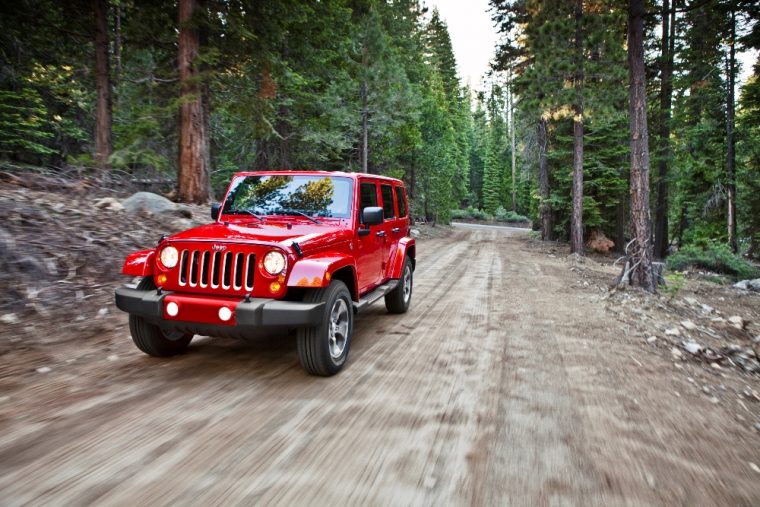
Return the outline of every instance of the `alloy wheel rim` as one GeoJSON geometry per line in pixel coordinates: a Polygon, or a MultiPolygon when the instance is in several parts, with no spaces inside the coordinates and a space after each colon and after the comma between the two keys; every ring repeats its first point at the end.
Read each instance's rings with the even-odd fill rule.
{"type": "Polygon", "coordinates": [[[403,284],[403,294],[404,302],[408,303],[411,296],[412,286],[412,275],[410,267],[406,266],[404,271],[403,284]]]}
{"type": "Polygon", "coordinates": [[[333,304],[330,314],[328,336],[328,346],[330,354],[333,359],[338,359],[343,355],[348,339],[349,318],[348,307],[344,299],[340,298],[333,304]]]}

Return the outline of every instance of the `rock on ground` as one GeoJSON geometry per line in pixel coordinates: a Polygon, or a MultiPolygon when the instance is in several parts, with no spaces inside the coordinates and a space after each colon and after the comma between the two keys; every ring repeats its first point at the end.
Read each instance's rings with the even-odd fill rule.
{"type": "Polygon", "coordinates": [[[174,214],[189,218],[192,216],[185,206],[177,204],[162,196],[148,192],[138,192],[121,202],[124,209],[129,213],[135,213],[143,211],[156,215],[159,214],[174,214]]]}
{"type": "Polygon", "coordinates": [[[740,289],[745,290],[749,290],[757,292],[760,292],[760,278],[752,280],[742,280],[734,284],[734,287],[740,289]]]}

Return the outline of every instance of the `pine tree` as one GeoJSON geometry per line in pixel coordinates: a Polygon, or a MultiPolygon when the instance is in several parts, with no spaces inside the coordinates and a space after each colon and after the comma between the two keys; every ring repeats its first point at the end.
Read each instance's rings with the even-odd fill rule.
{"type": "Polygon", "coordinates": [[[94,15],[94,36],[96,83],[96,95],[95,156],[96,162],[100,168],[109,168],[109,159],[113,150],[111,135],[112,127],[112,112],[108,30],[107,7],[107,0],[92,0],[94,15]]]}
{"type": "Polygon", "coordinates": [[[644,30],[645,0],[629,0],[628,33],[629,76],[630,82],[629,93],[631,161],[631,225],[633,241],[626,269],[630,269],[629,277],[632,283],[650,292],[655,291],[655,282],[652,271],[652,246],[650,242],[649,177],[649,155],[646,98],[646,79],[644,65],[644,30]]]}
{"type": "Polygon", "coordinates": [[[181,0],[179,4],[179,76],[181,84],[180,101],[180,129],[178,173],[178,196],[181,201],[200,203],[208,201],[210,194],[210,168],[207,119],[205,111],[204,98],[199,80],[200,71],[199,67],[200,35],[194,19],[203,15],[203,6],[196,0],[181,0]]]}
{"type": "Polygon", "coordinates": [[[489,213],[493,214],[497,208],[504,205],[504,179],[506,172],[505,157],[507,137],[506,132],[506,125],[504,119],[504,103],[500,87],[494,87],[491,91],[488,101],[488,114],[489,118],[483,181],[483,208],[489,213]]]}

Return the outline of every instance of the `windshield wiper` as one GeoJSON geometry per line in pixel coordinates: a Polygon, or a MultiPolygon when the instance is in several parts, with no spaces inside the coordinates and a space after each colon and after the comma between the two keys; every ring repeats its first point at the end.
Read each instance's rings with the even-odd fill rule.
{"type": "Polygon", "coordinates": [[[262,222],[266,221],[260,216],[247,209],[240,209],[238,210],[232,210],[227,213],[230,214],[240,214],[245,213],[250,215],[258,219],[258,220],[262,222]]]}
{"type": "Polygon", "coordinates": [[[304,217],[316,224],[321,224],[321,222],[305,213],[301,211],[292,209],[281,209],[277,211],[286,214],[296,214],[304,217]]]}

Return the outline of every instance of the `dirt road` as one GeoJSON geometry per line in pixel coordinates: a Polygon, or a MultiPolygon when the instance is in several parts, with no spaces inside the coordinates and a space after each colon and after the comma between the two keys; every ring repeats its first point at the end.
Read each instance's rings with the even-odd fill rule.
{"type": "Polygon", "coordinates": [[[576,288],[576,279],[563,260],[540,254],[527,244],[525,230],[457,227],[450,237],[421,242],[412,307],[406,316],[388,316],[380,303],[358,316],[348,367],[335,378],[308,378],[298,366],[293,338],[273,335],[251,343],[196,338],[188,354],[169,360],[149,359],[131,346],[125,326],[117,331],[112,350],[104,352],[86,344],[68,343],[57,350],[52,370],[4,383],[0,407],[0,505],[103,505],[567,505],[760,505],[760,475],[750,463],[760,463],[760,438],[737,423],[729,409],[689,390],[690,385],[667,358],[644,351],[605,311],[600,294],[576,288]]]}

